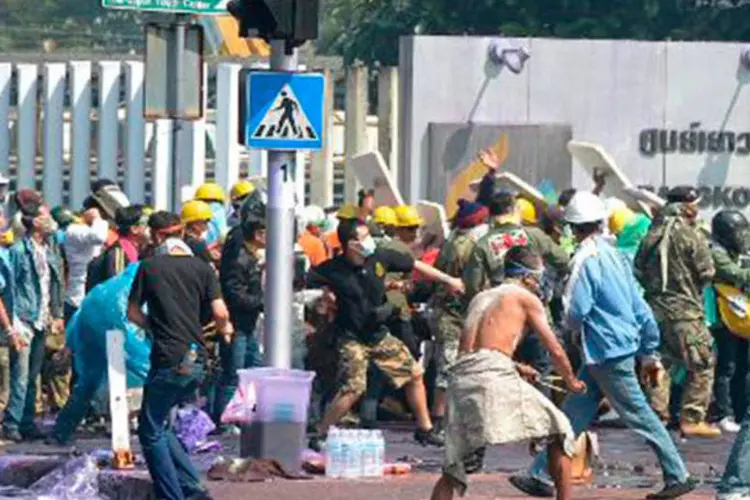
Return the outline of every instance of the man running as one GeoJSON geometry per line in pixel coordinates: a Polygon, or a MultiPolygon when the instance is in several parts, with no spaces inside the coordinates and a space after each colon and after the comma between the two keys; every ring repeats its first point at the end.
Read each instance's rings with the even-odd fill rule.
{"type": "Polygon", "coordinates": [[[467,319],[460,341],[458,359],[450,370],[444,470],[432,493],[432,500],[452,500],[454,488],[462,496],[467,488],[466,462],[479,450],[488,445],[555,437],[549,443],[550,470],[555,479],[559,500],[571,499],[570,458],[574,451],[574,437],[569,420],[552,402],[521,377],[534,381],[539,375],[531,366],[514,364],[512,357],[528,326],[536,331],[570,390],[577,393],[585,391],[586,385],[575,377],[568,358],[548,323],[544,305],[540,299],[543,268],[541,256],[528,246],[514,246],[507,252],[504,262],[505,281],[499,286],[478,294],[470,305],[467,319]]]}
{"type": "MultiPolygon", "coordinates": [[[[586,430],[598,413],[601,398],[605,397],[626,425],[647,441],[657,456],[663,471],[665,486],[662,491],[648,495],[646,499],[657,500],[679,498],[696,488],[696,482],[689,474],[670,435],[648,403],[635,371],[636,357],[640,357],[643,377],[652,384],[664,373],[658,356],[659,332],[653,314],[636,287],[636,282],[629,264],[608,241],[600,236],[602,226],[608,215],[603,201],[593,193],[578,191],[565,209],[565,218],[579,244],[572,262],[572,269],[563,298],[567,327],[574,332],[581,347],[584,364],[578,376],[589,386],[586,394],[570,395],[563,404],[561,409],[569,418],[576,436],[586,430]]],[[[539,453],[527,474],[511,476],[511,483],[523,492],[535,497],[554,497],[554,490],[548,474],[547,456],[539,453]]]]}

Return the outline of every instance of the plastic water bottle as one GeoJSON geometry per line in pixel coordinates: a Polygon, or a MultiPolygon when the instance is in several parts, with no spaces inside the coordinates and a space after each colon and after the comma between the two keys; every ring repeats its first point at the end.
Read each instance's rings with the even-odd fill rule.
{"type": "Polygon", "coordinates": [[[343,434],[342,439],[341,450],[343,469],[342,477],[349,479],[357,477],[357,472],[358,472],[356,451],[353,433],[351,430],[343,430],[342,433],[343,434]]]}
{"type": "Polygon", "coordinates": [[[330,478],[339,478],[342,476],[341,455],[342,434],[340,428],[332,427],[329,433],[326,445],[326,476],[330,478]]]}
{"type": "Polygon", "coordinates": [[[375,431],[366,431],[364,439],[363,460],[363,477],[377,477],[377,435],[375,431]]]}
{"type": "Polygon", "coordinates": [[[374,440],[375,442],[375,469],[376,477],[381,477],[384,475],[385,461],[385,439],[382,431],[379,430],[374,431],[375,436],[374,440]]]}
{"type": "Polygon", "coordinates": [[[362,477],[362,453],[363,447],[362,432],[358,430],[351,431],[353,446],[352,477],[357,478],[362,477]]]}

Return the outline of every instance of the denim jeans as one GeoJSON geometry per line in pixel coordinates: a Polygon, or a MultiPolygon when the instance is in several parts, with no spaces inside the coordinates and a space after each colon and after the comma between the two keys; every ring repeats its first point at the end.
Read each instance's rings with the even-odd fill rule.
{"type": "Polygon", "coordinates": [[[34,335],[29,345],[20,350],[10,349],[10,394],[8,404],[5,410],[3,421],[3,429],[11,431],[19,431],[23,434],[36,428],[34,423],[37,387],[36,382],[37,378],[40,374],[45,354],[45,332],[34,330],[34,335]]]}
{"type": "Polygon", "coordinates": [[[91,402],[95,397],[105,378],[106,372],[101,372],[99,377],[84,377],[77,380],[65,405],[58,415],[51,435],[59,442],[64,443],[69,441],[91,408],[91,402]]]}
{"type": "MultiPolygon", "coordinates": [[[[631,355],[598,365],[590,365],[582,367],[578,378],[587,384],[588,390],[583,394],[568,395],[561,409],[569,417],[574,432],[576,436],[587,429],[596,416],[602,396],[606,397],[614,409],[621,417],[627,426],[645,439],[655,452],[662,468],[665,484],[670,485],[684,481],[690,476],[670,435],[650,406],[640,386],[635,371],[635,359],[631,355]]],[[[530,475],[551,484],[551,479],[548,472],[548,461],[546,451],[538,454],[530,469],[530,475]]]]}
{"type": "Polygon", "coordinates": [[[202,492],[199,474],[191,463],[189,455],[172,430],[166,426],[166,422],[173,407],[189,400],[194,396],[204,376],[204,367],[199,361],[188,364],[182,363],[187,370],[183,373],[179,373],[176,368],[151,368],[144,386],[143,400],[139,418],[138,437],[147,466],[153,482],[156,497],[161,500],[182,500],[202,492]]]}
{"type": "Polygon", "coordinates": [[[239,380],[237,373],[238,369],[258,367],[263,366],[263,360],[258,342],[254,335],[238,331],[230,345],[222,344],[220,348],[221,373],[220,382],[217,392],[213,417],[215,424],[220,425],[221,415],[236,391],[239,380]]]}
{"type": "Polygon", "coordinates": [[[718,422],[726,417],[735,417],[732,393],[732,383],[735,376],[740,355],[747,355],[747,341],[731,333],[725,327],[721,326],[712,330],[717,346],[717,361],[715,371],[714,389],[715,399],[715,417],[718,422]]]}

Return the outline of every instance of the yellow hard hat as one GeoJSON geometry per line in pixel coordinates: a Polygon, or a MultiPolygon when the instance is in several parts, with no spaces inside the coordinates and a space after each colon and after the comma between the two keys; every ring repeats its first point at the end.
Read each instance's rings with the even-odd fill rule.
{"type": "Polygon", "coordinates": [[[4,232],[0,233],[0,244],[4,245],[5,246],[11,246],[14,242],[14,233],[12,229],[9,229],[4,232]]]}
{"type": "Polygon", "coordinates": [[[408,205],[396,206],[394,210],[397,219],[396,224],[397,227],[414,227],[423,225],[424,221],[416,208],[408,205]]]}
{"type": "Polygon", "coordinates": [[[388,206],[380,206],[375,209],[374,214],[374,219],[376,224],[387,226],[396,226],[398,223],[397,217],[394,209],[388,206]]]}
{"type": "Polygon", "coordinates": [[[199,200],[192,200],[183,204],[181,212],[181,221],[185,224],[202,221],[210,221],[213,215],[210,207],[206,202],[199,200]]]}
{"type": "Polygon", "coordinates": [[[249,181],[245,180],[240,180],[233,185],[230,192],[230,199],[233,201],[240,199],[250,194],[255,190],[255,186],[249,181]]]}
{"type": "Polygon", "coordinates": [[[348,204],[340,208],[336,214],[337,218],[345,220],[353,220],[359,218],[359,210],[356,206],[352,204],[348,204]]]}
{"type": "Polygon", "coordinates": [[[718,309],[721,320],[725,327],[732,333],[744,339],[750,339],[750,320],[748,308],[748,298],[741,290],[726,284],[717,283],[713,285],[716,292],[718,309]]]}
{"type": "Polygon", "coordinates": [[[516,202],[516,206],[519,214],[523,223],[531,225],[534,225],[538,223],[537,211],[534,203],[525,198],[517,198],[516,202]]]}
{"type": "Polygon", "coordinates": [[[194,198],[197,200],[216,202],[224,203],[225,199],[225,195],[222,189],[218,184],[211,182],[207,182],[198,187],[195,193],[194,198]]]}
{"type": "Polygon", "coordinates": [[[621,234],[627,224],[631,222],[636,217],[633,211],[626,207],[620,207],[612,211],[609,218],[609,228],[611,233],[617,236],[621,234]]]}

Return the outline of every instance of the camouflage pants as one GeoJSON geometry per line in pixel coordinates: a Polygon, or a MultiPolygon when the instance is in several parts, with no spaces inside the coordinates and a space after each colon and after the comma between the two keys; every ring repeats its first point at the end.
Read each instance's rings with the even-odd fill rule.
{"type": "Polygon", "coordinates": [[[361,396],[366,390],[367,384],[367,372],[370,361],[375,364],[394,387],[399,388],[423,374],[422,367],[410,353],[405,344],[389,333],[383,340],[374,345],[368,345],[352,339],[344,339],[339,342],[339,371],[340,393],[354,393],[361,396]]]}
{"type": "Polygon", "coordinates": [[[704,421],[711,400],[714,376],[715,355],[713,351],[713,338],[702,320],[694,321],[661,321],[662,342],[661,351],[665,374],[655,387],[647,388],[652,405],[656,413],[664,420],[669,420],[670,414],[669,410],[670,390],[672,381],[670,373],[673,368],[684,366],[688,373],[681,405],[681,420],[690,423],[704,421]]]}
{"type": "Polygon", "coordinates": [[[455,362],[457,358],[461,333],[463,326],[463,322],[461,319],[449,314],[440,314],[436,319],[434,328],[435,334],[435,340],[434,351],[436,371],[435,388],[443,390],[447,390],[448,384],[448,370],[455,362]]]}

